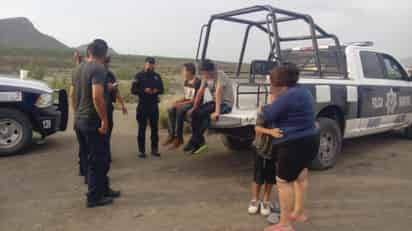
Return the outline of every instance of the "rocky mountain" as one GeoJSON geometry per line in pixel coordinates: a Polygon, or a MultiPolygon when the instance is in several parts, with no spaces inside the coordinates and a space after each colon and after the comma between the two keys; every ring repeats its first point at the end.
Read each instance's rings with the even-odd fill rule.
{"type": "Polygon", "coordinates": [[[32,22],[26,18],[20,17],[22,18],[16,18],[0,19],[0,48],[13,48],[36,49],[58,50],[65,49],[69,49],[69,47],[50,36],[42,33],[36,29],[32,22]]]}

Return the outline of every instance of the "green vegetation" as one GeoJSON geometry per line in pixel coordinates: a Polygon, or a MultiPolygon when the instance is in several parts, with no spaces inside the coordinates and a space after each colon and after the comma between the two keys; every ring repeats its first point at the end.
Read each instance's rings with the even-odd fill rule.
{"type": "MultiPolygon", "coordinates": [[[[18,75],[21,68],[29,71],[29,78],[33,79],[46,81],[52,89],[66,89],[68,92],[71,82],[71,76],[75,66],[73,60],[73,54],[74,50],[47,50],[25,49],[5,49],[0,47],[0,73],[18,75]]],[[[182,91],[182,84],[183,80],[180,76],[180,70],[182,65],[193,60],[176,58],[158,57],[157,71],[162,76],[166,93],[162,98],[162,102],[160,106],[160,123],[162,128],[166,128],[168,124],[167,113],[167,109],[182,91]]],[[[140,71],[144,64],[145,56],[131,55],[117,55],[112,57],[111,69],[115,74],[119,81],[119,88],[122,95],[127,103],[136,103],[136,97],[130,93],[131,85],[131,81],[137,72],[140,71]]],[[[219,63],[220,68],[228,72],[235,70],[235,65],[230,63],[219,63]]],[[[189,126],[184,129],[189,132],[189,126]]],[[[247,70],[247,64],[244,69],[247,70]]]]}
{"type": "MultiPolygon", "coordinates": [[[[48,50],[26,49],[10,49],[0,48],[0,73],[11,74],[18,75],[20,69],[25,69],[29,71],[29,77],[33,79],[47,81],[52,88],[59,88],[68,89],[71,82],[71,76],[75,66],[73,60],[73,54],[74,50],[48,50]]],[[[141,70],[144,64],[145,56],[131,55],[117,55],[112,57],[111,69],[116,75],[120,83],[120,90],[122,95],[126,101],[132,103],[136,102],[135,96],[130,94],[130,89],[131,81],[136,73],[141,70]]],[[[167,94],[172,95],[181,93],[182,80],[180,76],[180,70],[183,63],[193,61],[189,59],[158,57],[157,60],[158,61],[157,70],[162,76],[167,94]]],[[[234,71],[235,64],[228,63],[219,63],[220,67],[226,71],[234,71]]]]}

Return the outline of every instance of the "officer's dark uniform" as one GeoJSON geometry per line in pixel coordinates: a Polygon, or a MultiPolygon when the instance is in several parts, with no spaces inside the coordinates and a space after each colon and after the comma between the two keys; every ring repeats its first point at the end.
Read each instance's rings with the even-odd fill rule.
{"type": "Polygon", "coordinates": [[[150,122],[151,132],[151,138],[152,154],[158,154],[158,148],[159,138],[158,134],[159,112],[158,104],[159,102],[159,95],[164,93],[163,83],[161,78],[159,74],[153,71],[143,71],[136,74],[132,86],[132,94],[137,95],[138,97],[138,103],[136,113],[136,118],[138,122],[139,126],[138,133],[138,141],[139,151],[141,154],[145,154],[145,133],[148,121],[150,122]],[[144,92],[146,88],[158,89],[158,92],[155,94],[148,94],[144,92]]]}
{"type": "MultiPolygon", "coordinates": [[[[113,129],[114,124],[113,120],[113,116],[114,108],[113,103],[117,102],[116,101],[116,98],[118,93],[116,89],[109,93],[109,97],[107,100],[107,105],[108,103],[107,110],[107,115],[109,124],[108,129],[107,135],[108,143],[108,149],[110,157],[110,163],[112,159],[111,152],[111,137],[113,129]]],[[[107,75],[108,79],[108,83],[109,83],[113,84],[117,82],[117,80],[114,74],[114,73],[109,70],[108,69],[107,75]]]]}

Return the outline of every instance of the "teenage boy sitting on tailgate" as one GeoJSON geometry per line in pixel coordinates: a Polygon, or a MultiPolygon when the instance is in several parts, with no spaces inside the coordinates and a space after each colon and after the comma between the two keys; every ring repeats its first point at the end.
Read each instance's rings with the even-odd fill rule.
{"type": "Polygon", "coordinates": [[[199,154],[207,149],[203,134],[210,125],[210,121],[217,121],[220,115],[231,112],[234,102],[233,87],[231,82],[227,75],[222,71],[218,71],[215,63],[210,60],[204,60],[201,64],[200,70],[202,77],[202,84],[196,97],[193,108],[188,113],[192,119],[192,135],[191,139],[184,149],[185,153],[195,154],[199,154]],[[206,90],[209,90],[213,97],[213,101],[207,102],[201,105],[202,100],[206,90]]]}
{"type": "Polygon", "coordinates": [[[182,68],[182,75],[185,79],[184,84],[184,97],[181,99],[175,102],[173,106],[168,110],[169,122],[169,129],[168,127],[169,136],[164,145],[171,145],[175,149],[180,147],[184,143],[183,136],[183,127],[186,114],[193,106],[195,99],[195,97],[201,85],[201,80],[196,77],[196,66],[192,63],[185,63],[182,68]]]}

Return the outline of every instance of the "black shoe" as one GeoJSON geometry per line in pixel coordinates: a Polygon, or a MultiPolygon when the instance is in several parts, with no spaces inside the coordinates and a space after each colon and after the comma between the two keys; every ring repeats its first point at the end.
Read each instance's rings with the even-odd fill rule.
{"type": "Polygon", "coordinates": [[[195,148],[195,146],[190,142],[188,142],[184,148],[183,151],[186,153],[192,152],[195,148]]]}
{"type": "Polygon", "coordinates": [[[145,159],[146,158],[146,154],[141,152],[138,156],[140,159],[145,159]]]}
{"type": "Polygon", "coordinates": [[[109,189],[104,195],[104,197],[111,198],[119,198],[121,196],[121,192],[117,190],[115,190],[109,189]]]}
{"type": "Polygon", "coordinates": [[[157,158],[161,158],[161,154],[157,152],[153,152],[155,153],[152,153],[152,157],[157,158]]]}
{"type": "Polygon", "coordinates": [[[104,206],[109,205],[113,203],[113,199],[111,198],[104,197],[99,200],[94,202],[88,201],[87,202],[87,208],[92,208],[104,206]]]}
{"type": "Polygon", "coordinates": [[[203,144],[197,146],[192,150],[190,154],[194,155],[203,154],[205,152],[207,152],[208,148],[208,147],[205,143],[201,143],[203,144]]]}

